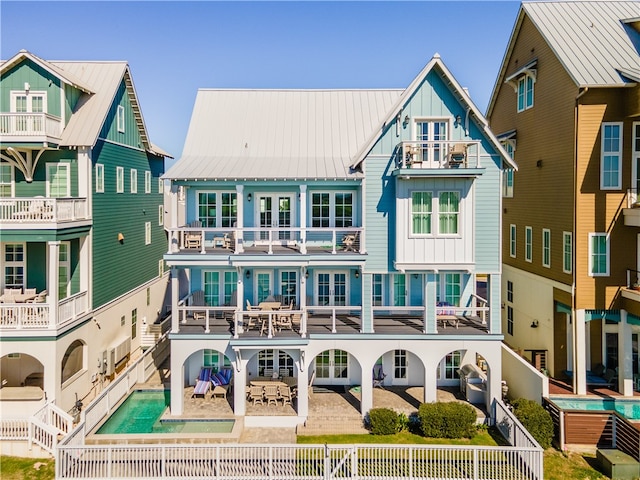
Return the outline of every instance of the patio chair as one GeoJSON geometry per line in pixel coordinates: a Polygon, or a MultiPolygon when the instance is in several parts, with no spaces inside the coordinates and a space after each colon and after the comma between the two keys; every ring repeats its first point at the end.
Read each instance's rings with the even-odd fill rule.
{"type": "Polygon", "coordinates": [[[290,376],[289,373],[289,368],[285,367],[280,367],[279,370],[279,376],[284,379],[285,378],[290,376]]]}
{"type": "Polygon", "coordinates": [[[265,368],[263,374],[264,377],[271,378],[273,377],[274,369],[272,368],[265,368]]]}
{"type": "Polygon", "coordinates": [[[225,399],[230,388],[232,383],[232,373],[231,369],[223,369],[219,372],[211,375],[210,380],[212,384],[213,388],[212,393],[212,398],[215,398],[219,396],[225,399]]]}
{"type": "Polygon", "coordinates": [[[466,157],[467,151],[467,145],[463,143],[455,143],[451,148],[449,152],[448,158],[448,162],[449,166],[453,167],[457,167],[463,163],[466,157]]]}
{"type": "MultiPolygon", "coordinates": [[[[204,291],[199,290],[192,293],[191,298],[190,306],[205,306],[204,291]]],[[[194,320],[206,320],[206,311],[193,311],[193,316],[194,320]]]]}
{"type": "Polygon", "coordinates": [[[279,393],[278,389],[279,389],[278,385],[275,384],[271,385],[264,385],[264,396],[267,401],[267,405],[273,404],[277,406],[278,405],[279,393]]]}
{"type": "Polygon", "coordinates": [[[293,328],[293,316],[291,312],[294,308],[293,301],[289,305],[281,308],[280,311],[285,313],[279,313],[276,318],[276,327],[279,332],[282,328],[292,330],[293,328]]]}
{"type": "Polygon", "coordinates": [[[43,289],[33,301],[33,303],[46,303],[46,297],[48,293],[48,291],[43,289]]]}
{"type": "Polygon", "coordinates": [[[343,248],[344,251],[350,251],[355,252],[359,250],[359,231],[354,233],[349,233],[345,234],[342,238],[343,248]]]}
{"type": "Polygon", "coordinates": [[[262,387],[260,386],[251,386],[250,389],[249,393],[249,397],[250,401],[252,401],[254,406],[259,403],[262,405],[264,404],[264,392],[262,387]]]}
{"type": "Polygon", "coordinates": [[[288,405],[286,404],[292,405],[292,401],[293,397],[291,390],[289,386],[280,386],[278,389],[279,396],[277,397],[283,402],[283,406],[288,405]]]}
{"type": "MultiPolygon", "coordinates": [[[[200,249],[202,244],[202,235],[201,231],[186,231],[184,235],[184,248],[189,249],[200,249]]],[[[194,228],[202,228],[202,222],[196,220],[190,223],[187,227],[194,228]]]]}
{"type": "Polygon", "coordinates": [[[383,383],[386,376],[386,375],[383,371],[383,366],[380,364],[376,364],[373,368],[373,388],[377,387],[381,388],[385,388],[383,383]]]}
{"type": "Polygon", "coordinates": [[[211,367],[202,367],[199,375],[196,381],[196,385],[194,386],[194,390],[191,397],[202,395],[204,399],[204,397],[209,390],[211,386],[210,378],[211,376],[211,367]]]}
{"type": "MultiPolygon", "coordinates": [[[[261,319],[261,314],[259,313],[247,313],[248,320],[245,326],[246,330],[250,330],[253,326],[257,328],[257,321],[261,319]]],[[[247,298],[246,302],[247,310],[249,312],[261,312],[260,307],[256,306],[252,306],[249,300],[247,298]]]]}

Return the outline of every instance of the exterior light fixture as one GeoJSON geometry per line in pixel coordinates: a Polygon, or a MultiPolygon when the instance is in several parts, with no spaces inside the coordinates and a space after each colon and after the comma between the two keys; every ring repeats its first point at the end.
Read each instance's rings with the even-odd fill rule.
{"type": "Polygon", "coordinates": [[[355,269],[354,271],[354,275],[356,279],[358,279],[360,275],[359,269],[355,269]]]}
{"type": "Polygon", "coordinates": [[[251,202],[252,198],[252,194],[250,192],[249,194],[248,192],[247,197],[248,202],[251,202]]]}
{"type": "Polygon", "coordinates": [[[124,236],[122,232],[118,233],[117,238],[119,243],[122,244],[124,243],[124,236]]]}
{"type": "Polygon", "coordinates": [[[251,275],[251,271],[247,269],[245,273],[245,277],[248,279],[249,279],[251,275]]]}

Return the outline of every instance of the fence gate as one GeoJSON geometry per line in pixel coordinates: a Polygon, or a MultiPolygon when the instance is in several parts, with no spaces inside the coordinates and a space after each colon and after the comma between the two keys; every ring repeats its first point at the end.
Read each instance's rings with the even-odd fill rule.
{"type": "Polygon", "coordinates": [[[356,448],[353,446],[325,445],[325,458],[324,479],[327,480],[347,478],[351,478],[355,477],[356,469],[356,448]]]}

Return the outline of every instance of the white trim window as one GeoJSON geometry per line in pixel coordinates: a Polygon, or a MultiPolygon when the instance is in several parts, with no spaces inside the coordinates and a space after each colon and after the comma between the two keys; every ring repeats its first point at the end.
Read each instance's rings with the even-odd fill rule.
{"type": "MultiPolygon", "coordinates": [[[[508,198],[513,198],[514,182],[514,174],[515,170],[512,168],[506,168],[503,170],[502,183],[502,196],[508,198]]],[[[508,141],[501,142],[506,151],[513,160],[514,157],[514,148],[515,140],[506,140],[508,141]]]]}
{"type": "Polygon", "coordinates": [[[438,233],[441,235],[457,235],[459,231],[460,198],[460,193],[456,191],[439,192],[439,210],[438,214],[439,222],[439,226],[438,233]]]}
{"type": "Polygon", "coordinates": [[[117,110],[117,131],[121,133],[125,133],[125,111],[124,106],[120,105],[118,105],[117,110]]]}
{"type": "Polygon", "coordinates": [[[138,316],[137,312],[137,308],[136,308],[131,311],[131,339],[135,339],[137,336],[137,320],[138,316]]]}
{"type": "Polygon", "coordinates": [[[163,194],[164,192],[164,182],[162,178],[158,178],[158,192],[159,194],[163,194]]]}
{"type": "Polygon", "coordinates": [[[2,288],[24,288],[26,285],[26,244],[22,243],[5,243],[2,249],[2,288]]]}
{"type": "Polygon", "coordinates": [[[145,171],[145,194],[150,194],[151,192],[151,184],[152,176],[150,171],[145,171]]]}
{"type": "Polygon", "coordinates": [[[137,193],[137,169],[131,169],[130,172],[130,193],[135,194],[137,193]]]}
{"type": "Polygon", "coordinates": [[[550,268],[551,264],[551,233],[549,229],[542,229],[542,265],[547,268],[550,268]]]}
{"type": "Polygon", "coordinates": [[[446,160],[448,151],[446,141],[449,140],[450,119],[416,119],[413,138],[417,141],[420,149],[420,161],[436,167],[446,160]]]}
{"type": "Polygon", "coordinates": [[[438,282],[439,284],[437,288],[438,292],[438,296],[437,301],[442,301],[446,302],[450,305],[456,306],[460,306],[461,290],[462,292],[461,275],[458,273],[444,273],[439,276],[438,282]],[[440,285],[442,285],[442,291],[440,291],[440,285]]]}
{"type": "Polygon", "coordinates": [[[208,228],[225,227],[233,227],[237,220],[237,196],[236,192],[223,192],[201,191],[197,193],[198,203],[198,220],[202,222],[202,226],[208,228]]]}
{"type": "MultiPolygon", "coordinates": [[[[47,113],[47,91],[22,91],[12,91],[10,101],[10,110],[12,113],[37,114],[43,114],[47,113]]],[[[30,116],[26,115],[24,116],[18,116],[11,128],[18,132],[27,132],[40,133],[45,131],[45,125],[43,115],[36,115],[30,116]]]]}
{"type": "Polygon", "coordinates": [[[145,222],[145,245],[147,245],[151,244],[151,222],[145,222]]]}
{"type": "Polygon", "coordinates": [[[607,122],[601,124],[601,152],[600,175],[600,186],[601,190],[616,190],[621,188],[622,184],[622,122],[607,122]]]}
{"type": "Polygon", "coordinates": [[[406,350],[398,349],[394,351],[394,379],[407,379],[408,361],[408,355],[406,350]]]}
{"type": "Polygon", "coordinates": [[[512,224],[510,226],[510,230],[509,251],[510,255],[512,258],[516,258],[516,225],[512,224]]]}
{"type": "Polygon", "coordinates": [[[238,283],[237,271],[213,271],[205,270],[202,274],[202,283],[204,292],[205,304],[209,306],[215,306],[232,305],[233,296],[237,289],[237,281],[238,283]]]}
{"type": "Polygon", "coordinates": [[[384,278],[383,274],[372,274],[372,306],[384,306],[384,278]]]}
{"type": "Polygon", "coordinates": [[[311,192],[311,226],[325,228],[348,228],[353,226],[354,196],[353,192],[311,192]]]}
{"type": "Polygon", "coordinates": [[[533,239],[532,226],[525,226],[525,261],[532,262],[532,255],[533,251],[532,244],[533,239]]]}
{"type": "Polygon", "coordinates": [[[0,166],[0,198],[5,197],[3,198],[14,197],[15,195],[15,188],[14,167],[6,163],[2,163],[0,166]]]}
{"type": "Polygon", "coordinates": [[[610,256],[610,247],[609,236],[605,233],[589,233],[589,276],[609,276],[610,256]]]}
{"type": "Polygon", "coordinates": [[[507,300],[508,302],[513,303],[514,295],[514,286],[513,282],[509,280],[508,282],[507,280],[507,300]]]}
{"type": "Polygon", "coordinates": [[[118,166],[117,168],[116,166],[116,193],[124,193],[124,167],[122,167],[118,166]]]}
{"type": "Polygon", "coordinates": [[[533,107],[534,101],[534,78],[530,75],[524,75],[518,79],[517,86],[517,100],[518,112],[521,112],[533,107]]]}
{"type": "Polygon", "coordinates": [[[48,163],[46,171],[46,181],[47,197],[70,197],[70,164],[66,162],[58,162],[56,163],[48,163]]]}
{"type": "Polygon", "coordinates": [[[572,273],[572,264],[573,260],[572,255],[572,247],[573,249],[572,240],[572,232],[563,232],[563,273],[572,273]]]}
{"type": "Polygon", "coordinates": [[[104,164],[95,164],[95,193],[104,193],[104,164]]]}
{"type": "Polygon", "coordinates": [[[164,224],[164,205],[159,205],[158,208],[158,224],[159,226],[163,226],[164,224]]]}
{"type": "Polygon", "coordinates": [[[59,284],[58,289],[58,299],[61,300],[67,298],[70,294],[70,288],[71,260],[70,262],[71,249],[70,242],[60,242],[59,246],[58,273],[58,280],[59,284]]]}
{"type": "Polygon", "coordinates": [[[431,235],[432,211],[432,192],[414,191],[411,194],[411,235],[431,235]]]}
{"type": "Polygon", "coordinates": [[[512,336],[513,336],[514,326],[514,311],[512,306],[507,306],[507,333],[512,336]]]}

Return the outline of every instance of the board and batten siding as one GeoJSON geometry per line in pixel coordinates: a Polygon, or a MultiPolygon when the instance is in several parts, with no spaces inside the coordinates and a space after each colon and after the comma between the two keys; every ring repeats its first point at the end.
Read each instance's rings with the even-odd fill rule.
{"type": "Polygon", "coordinates": [[[108,113],[101,131],[99,137],[119,144],[126,145],[136,148],[142,148],[141,139],[137,124],[126,87],[123,80],[119,86],[110,109],[108,113]],[[124,116],[125,124],[124,132],[118,131],[117,120],[117,114],[118,106],[124,106],[124,116]]]}
{"type": "Polygon", "coordinates": [[[2,105],[2,112],[10,112],[10,103],[11,91],[25,91],[25,83],[29,83],[30,88],[30,92],[47,92],[47,113],[57,117],[61,117],[61,83],[59,79],[35,63],[30,60],[26,59],[2,74],[2,79],[0,91],[0,105],[2,105]]]}
{"type": "Polygon", "coordinates": [[[482,273],[495,273],[501,270],[500,230],[501,214],[500,208],[501,182],[500,168],[497,164],[497,156],[482,155],[481,164],[485,170],[483,174],[475,179],[471,200],[474,204],[474,221],[472,227],[474,234],[474,253],[475,271],[482,273]]]}
{"type": "Polygon", "coordinates": [[[105,193],[95,193],[95,184],[93,190],[93,308],[97,308],[142,284],[158,276],[158,264],[167,248],[167,241],[164,227],[158,225],[158,206],[163,204],[163,196],[158,189],[158,179],[163,171],[163,159],[152,156],[141,150],[132,149],[99,140],[93,151],[93,165],[100,163],[105,166],[105,193]],[[125,188],[124,193],[116,193],[116,166],[124,166],[125,188]],[[130,168],[138,169],[138,194],[130,194],[130,168]],[[144,170],[152,171],[151,193],[147,194],[144,189],[144,170]],[[151,244],[145,245],[145,222],[151,222],[151,244]],[[120,244],[117,238],[119,233],[124,234],[124,242],[120,244]]]}

